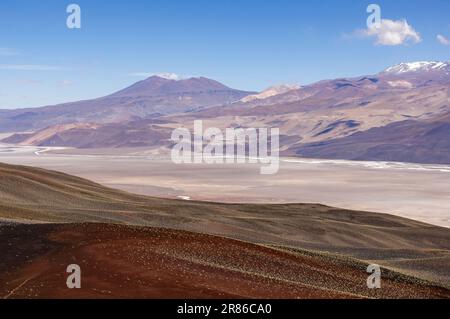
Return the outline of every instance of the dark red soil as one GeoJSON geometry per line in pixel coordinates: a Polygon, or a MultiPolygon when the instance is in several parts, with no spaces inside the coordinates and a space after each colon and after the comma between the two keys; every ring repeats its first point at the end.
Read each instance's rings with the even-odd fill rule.
{"type": "Polygon", "coordinates": [[[306,253],[294,253],[225,238],[180,231],[154,228],[143,228],[104,224],[48,224],[44,225],[9,225],[0,227],[0,250],[2,257],[0,265],[0,297],[7,298],[359,298],[364,297],[399,298],[450,298],[449,290],[428,285],[411,278],[390,273],[388,277],[382,279],[382,289],[369,290],[366,285],[367,275],[363,266],[335,258],[306,253]],[[70,264],[78,264],[82,271],[82,289],[68,289],[66,285],[66,267],[70,264]]]}

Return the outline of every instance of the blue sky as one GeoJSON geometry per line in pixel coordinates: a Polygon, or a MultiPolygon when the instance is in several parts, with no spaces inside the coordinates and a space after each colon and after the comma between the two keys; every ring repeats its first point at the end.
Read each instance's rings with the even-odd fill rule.
{"type": "Polygon", "coordinates": [[[404,61],[429,60],[450,60],[450,46],[439,42],[436,35],[450,39],[450,0],[389,0],[385,1],[331,0],[240,0],[127,0],[44,0],[1,0],[0,5],[0,108],[32,107],[97,97],[111,93],[142,79],[136,73],[172,72],[185,77],[202,76],[213,78],[235,88],[250,90],[261,90],[271,85],[285,83],[305,84],[323,79],[375,73],[393,64],[404,61]],[[382,17],[396,23],[405,18],[410,29],[421,38],[419,42],[407,38],[400,44],[384,43],[375,35],[370,36],[364,32],[368,15],[366,8],[371,3],[380,4],[382,17]],[[68,29],[66,7],[75,2],[81,7],[82,29],[68,29]]]}

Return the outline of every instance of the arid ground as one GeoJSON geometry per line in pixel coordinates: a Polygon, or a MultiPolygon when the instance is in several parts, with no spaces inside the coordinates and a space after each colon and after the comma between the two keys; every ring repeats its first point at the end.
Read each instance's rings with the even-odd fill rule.
{"type": "Polygon", "coordinates": [[[139,194],[168,198],[176,198],[233,203],[319,203],[336,207],[392,214],[450,228],[450,166],[376,162],[364,162],[307,160],[283,158],[280,164],[280,169],[277,175],[259,175],[260,166],[251,164],[237,165],[174,165],[167,156],[142,155],[142,150],[137,149],[119,150],[61,150],[49,152],[41,152],[44,148],[27,147],[19,148],[4,146],[0,148],[0,162],[40,167],[60,171],[89,179],[107,186],[139,194]]]}
{"type": "Polygon", "coordinates": [[[365,298],[369,297],[394,298],[450,298],[450,290],[433,286],[399,274],[390,272],[385,274],[382,290],[370,290],[365,285],[366,276],[362,264],[328,256],[298,251],[293,251],[242,242],[225,238],[173,230],[100,224],[67,224],[63,225],[11,225],[0,228],[0,245],[2,252],[13,246],[16,253],[7,255],[0,269],[0,297],[7,298],[194,298],[365,298]],[[65,288],[65,267],[66,263],[77,263],[82,269],[82,288],[73,290],[65,288]]]}
{"type": "Polygon", "coordinates": [[[36,168],[0,164],[0,249],[3,258],[0,268],[0,292],[4,298],[30,297],[37,298],[95,297],[200,298],[212,297],[339,298],[377,297],[386,298],[450,298],[450,229],[390,215],[333,208],[316,204],[226,204],[155,198],[114,190],[78,177],[36,168]],[[65,286],[66,266],[75,263],[83,268],[84,289],[72,291],[65,286]],[[366,267],[373,262],[382,266],[382,288],[376,291],[368,289],[366,267]]]}

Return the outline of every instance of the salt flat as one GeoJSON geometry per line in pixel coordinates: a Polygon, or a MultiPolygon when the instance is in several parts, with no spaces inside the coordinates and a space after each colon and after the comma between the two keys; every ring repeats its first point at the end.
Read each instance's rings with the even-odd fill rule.
{"type": "Polygon", "coordinates": [[[426,165],[378,162],[358,162],[285,158],[281,160],[279,173],[275,175],[259,175],[259,164],[225,164],[221,165],[189,164],[177,165],[172,163],[169,158],[150,156],[117,155],[95,154],[81,154],[82,151],[74,150],[67,154],[47,153],[48,148],[30,147],[13,147],[0,145],[0,162],[33,166],[60,171],[89,179],[107,186],[145,195],[173,198],[187,198],[194,200],[247,203],[319,203],[342,208],[364,210],[392,214],[450,228],[450,167],[439,165],[426,165]]]}

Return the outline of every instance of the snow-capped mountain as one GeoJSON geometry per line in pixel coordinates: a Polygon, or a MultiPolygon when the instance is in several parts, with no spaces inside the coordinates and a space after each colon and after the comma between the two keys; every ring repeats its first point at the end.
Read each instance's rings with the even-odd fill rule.
{"type": "Polygon", "coordinates": [[[160,73],[154,74],[154,75],[164,79],[171,80],[173,80],[178,81],[183,79],[182,77],[177,74],[173,73],[166,72],[164,73],[160,73]]]}
{"type": "Polygon", "coordinates": [[[260,93],[233,90],[213,80],[204,78],[192,78],[177,81],[156,76],[150,77],[114,94],[99,99],[37,109],[6,111],[0,112],[0,132],[19,132],[35,130],[35,133],[13,135],[2,142],[30,144],[44,146],[59,146],[89,148],[128,147],[165,147],[170,145],[171,130],[182,125],[188,128],[194,119],[201,119],[221,128],[236,127],[278,127],[282,138],[280,142],[287,155],[315,156],[328,158],[392,160],[450,164],[450,155],[447,141],[450,130],[450,63],[440,62],[414,62],[399,64],[377,74],[327,80],[303,86],[284,85],[272,87],[260,93]],[[331,142],[358,134],[358,140],[351,139],[352,143],[331,142]],[[76,122],[77,127],[67,126],[46,127],[76,122]],[[79,123],[95,123],[96,127],[78,126],[79,123]],[[392,156],[391,149],[402,150],[392,156]],[[406,125],[388,125],[407,121],[406,125]],[[375,133],[361,134],[376,128],[375,133]],[[393,134],[404,128],[404,134],[393,134]]]}
{"type": "Polygon", "coordinates": [[[401,63],[397,65],[391,67],[385,70],[384,73],[393,74],[399,74],[415,72],[431,71],[446,70],[450,70],[450,62],[428,61],[419,61],[417,62],[405,63],[401,63]]]}
{"type": "Polygon", "coordinates": [[[301,87],[297,85],[288,85],[284,84],[286,85],[280,85],[271,87],[257,94],[251,95],[245,97],[240,101],[245,103],[257,100],[261,100],[278,95],[286,93],[290,91],[299,89],[301,87]]]}

